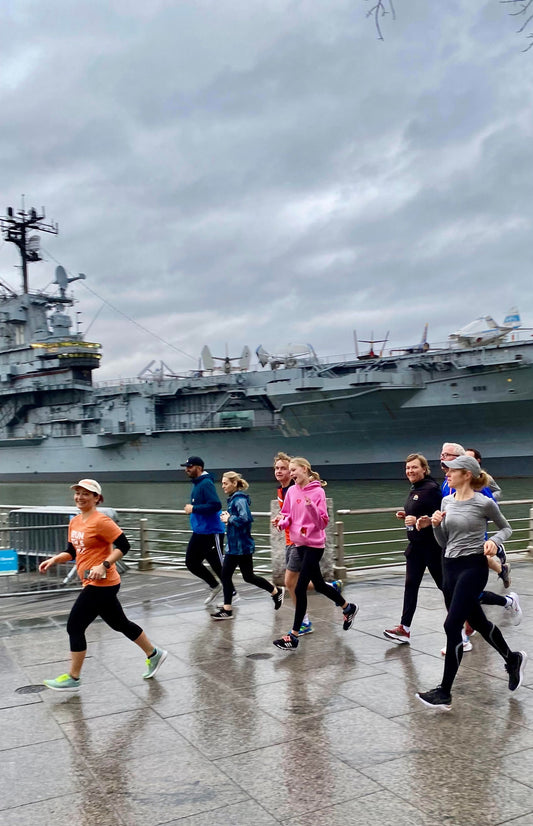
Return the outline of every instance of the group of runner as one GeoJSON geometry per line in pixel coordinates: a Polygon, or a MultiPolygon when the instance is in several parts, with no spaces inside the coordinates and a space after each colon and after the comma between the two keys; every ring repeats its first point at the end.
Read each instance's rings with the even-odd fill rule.
{"type": "MultiPolygon", "coordinates": [[[[474,450],[465,451],[460,444],[444,443],[441,455],[441,466],[446,475],[442,488],[432,479],[426,458],[420,454],[410,454],[406,461],[406,475],[411,487],[404,509],[395,514],[404,521],[408,539],[403,610],[399,626],[383,631],[387,638],[401,644],[409,643],[420,584],[427,567],[443,596],[448,613],[444,625],[447,639],[442,682],[435,689],[415,694],[427,707],[451,709],[451,689],[464,652],[472,649],[469,637],[477,631],[504,658],[510,691],[516,690],[522,683],[527,656],[524,651],[511,651],[499,628],[486,618],[481,603],[502,605],[518,623],[521,613],[517,594],[503,596],[485,590],[490,566],[501,578],[506,588],[510,586],[510,568],[503,545],[512,531],[495,500],[500,488],[481,468],[474,450]],[[499,529],[492,537],[486,538],[489,520],[499,529]]],[[[146,655],[145,679],[153,678],[167,657],[167,652],[153,644],[139,626],[127,619],[118,599],[120,577],[115,564],[131,547],[119,526],[96,508],[103,500],[100,484],[89,478],[72,485],[79,514],[70,521],[67,549],[39,564],[41,574],[56,564],[74,559],[83,587],[71,611],[67,625],[71,654],[69,673],[43,681],[47,687],[60,691],[78,688],[87,648],[85,630],[98,616],[138,645],[146,655]]],[[[227,510],[222,509],[215,485],[200,456],[190,456],[182,466],[193,485],[191,499],[183,508],[190,517],[192,533],[186,552],[186,567],[211,589],[204,603],[210,606],[222,590],[223,602],[211,616],[215,622],[234,618],[232,603],[237,597],[232,578],[238,566],[245,581],[269,593],[276,611],[283,603],[284,589],[253,573],[254,540],[251,533],[252,517],[247,481],[237,471],[223,473],[222,486],[227,498],[227,510]],[[224,536],[228,544],[223,554],[224,536]]],[[[273,464],[278,486],[279,513],[273,518],[274,527],[285,533],[286,551],[285,587],[294,602],[294,620],[288,633],[272,643],[283,651],[295,651],[300,637],[313,631],[307,611],[307,591],[311,585],[341,609],[343,629],[350,630],[359,607],[343,598],[341,581],[325,582],[319,565],[325,550],[328,512],[324,488],[327,484],[305,458],[278,453],[273,464]]]]}

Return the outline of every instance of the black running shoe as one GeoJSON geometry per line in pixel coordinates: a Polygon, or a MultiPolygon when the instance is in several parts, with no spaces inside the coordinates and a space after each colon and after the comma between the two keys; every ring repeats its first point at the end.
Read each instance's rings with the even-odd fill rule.
{"type": "Polygon", "coordinates": [[[347,607],[343,611],[343,630],[347,631],[351,628],[355,617],[359,609],[357,605],[350,602],[347,607]]]}
{"type": "Polygon", "coordinates": [[[227,610],[222,608],[215,613],[211,614],[211,617],[215,620],[229,620],[233,619],[233,614],[231,610],[227,610]]]}
{"type": "Polygon", "coordinates": [[[284,599],[284,588],[278,587],[276,594],[272,594],[271,597],[274,603],[274,608],[276,611],[280,609],[283,603],[284,599]]]}
{"type": "Polygon", "coordinates": [[[511,574],[510,576],[511,564],[509,563],[502,563],[502,567],[501,571],[498,575],[502,580],[505,589],[509,588],[511,584],[511,574]]]}
{"type": "Polygon", "coordinates": [[[289,651],[294,650],[298,647],[299,639],[290,633],[281,638],[273,641],[273,645],[280,649],[289,651]]]}
{"type": "Polygon", "coordinates": [[[504,544],[497,546],[497,550],[496,555],[497,557],[500,561],[502,565],[506,563],[507,559],[504,544]]]}
{"type": "Polygon", "coordinates": [[[510,652],[511,653],[505,667],[509,675],[508,685],[509,691],[515,691],[522,684],[527,660],[527,654],[523,651],[510,652]]]}
{"type": "Polygon", "coordinates": [[[451,705],[452,699],[451,694],[446,694],[440,685],[435,688],[427,692],[416,693],[416,697],[425,705],[432,708],[439,708],[447,711],[451,710],[451,705]]]}

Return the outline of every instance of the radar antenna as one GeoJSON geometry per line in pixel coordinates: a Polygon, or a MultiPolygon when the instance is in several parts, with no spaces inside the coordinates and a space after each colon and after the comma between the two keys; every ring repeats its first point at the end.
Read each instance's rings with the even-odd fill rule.
{"type": "Polygon", "coordinates": [[[45,212],[42,206],[40,215],[34,207],[27,211],[23,208],[15,213],[12,207],[7,207],[6,215],[0,217],[0,227],[6,241],[14,243],[19,249],[22,261],[23,291],[26,295],[29,291],[28,286],[28,272],[27,263],[42,260],[39,249],[39,237],[33,235],[28,237],[28,230],[58,234],[58,224],[45,223],[45,212]]]}

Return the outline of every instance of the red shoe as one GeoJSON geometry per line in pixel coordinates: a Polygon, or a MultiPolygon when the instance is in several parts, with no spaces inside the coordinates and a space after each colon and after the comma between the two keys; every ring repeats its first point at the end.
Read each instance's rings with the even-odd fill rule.
{"type": "Polygon", "coordinates": [[[406,631],[404,627],[401,624],[396,627],[391,629],[387,629],[383,631],[384,636],[395,641],[400,644],[410,643],[410,632],[406,631]]]}

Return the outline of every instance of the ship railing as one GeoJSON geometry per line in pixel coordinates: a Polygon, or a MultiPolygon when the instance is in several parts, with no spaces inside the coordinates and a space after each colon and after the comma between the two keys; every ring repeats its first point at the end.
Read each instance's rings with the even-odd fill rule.
{"type": "MultiPolygon", "coordinates": [[[[81,587],[72,563],[54,567],[43,576],[38,573],[39,562],[67,547],[67,525],[63,522],[16,527],[9,514],[24,506],[4,505],[0,507],[0,596],[15,596],[23,594],[47,594],[81,587]],[[9,569],[10,551],[15,551],[18,563],[9,569]]],[[[405,527],[395,517],[396,508],[337,509],[331,524],[331,536],[334,547],[333,560],[335,577],[350,581],[359,572],[386,569],[402,569],[405,563],[404,552],[406,545],[405,527]]],[[[131,543],[131,551],[122,559],[123,568],[143,571],[157,569],[179,572],[186,570],[185,553],[191,533],[188,516],[180,509],[117,508],[118,521],[131,543]]],[[[533,554],[533,499],[504,500],[500,504],[513,529],[513,536],[505,544],[507,554],[512,559],[526,558],[533,554]]],[[[256,544],[253,568],[265,575],[271,575],[273,566],[273,546],[271,540],[271,513],[266,511],[253,511],[254,525],[253,534],[256,544]]]]}

